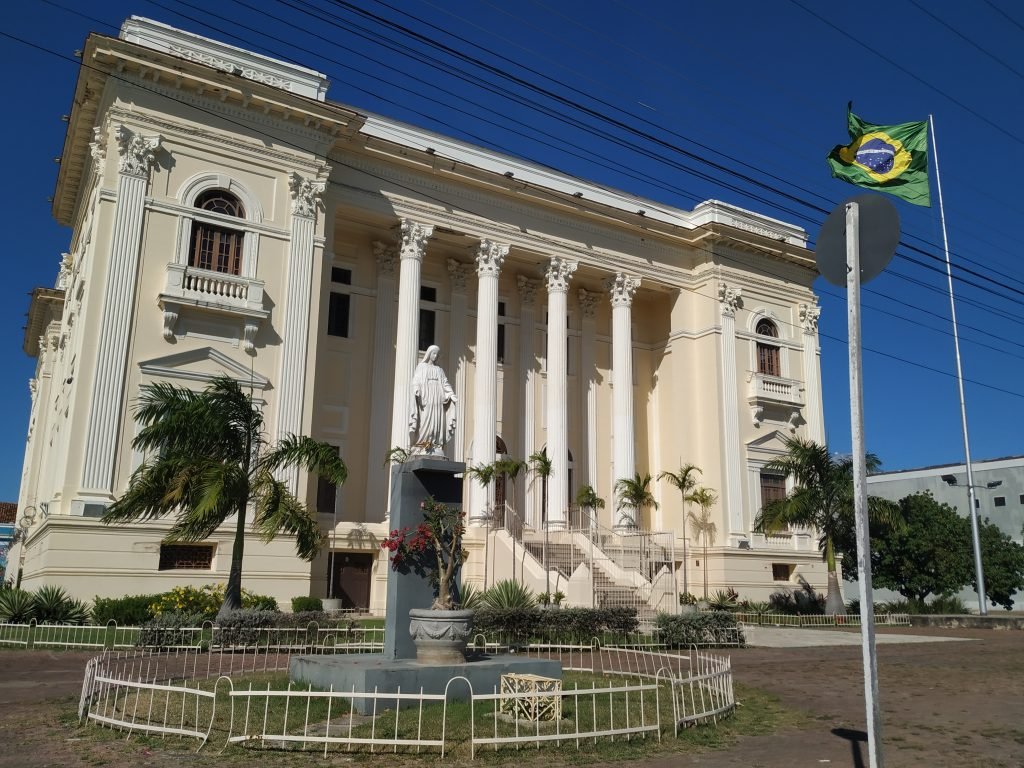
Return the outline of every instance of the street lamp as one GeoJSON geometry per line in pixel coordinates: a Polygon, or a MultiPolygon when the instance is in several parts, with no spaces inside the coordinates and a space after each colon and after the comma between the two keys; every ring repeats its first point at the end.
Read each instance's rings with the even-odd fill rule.
{"type": "MultiPolygon", "coordinates": [[[[982,487],[989,489],[994,489],[1002,484],[1002,480],[989,481],[983,486],[974,484],[970,466],[968,463],[967,468],[968,479],[967,484],[975,565],[976,579],[979,603],[979,616],[987,616],[986,594],[981,553],[977,503],[975,488],[982,487]]],[[[955,475],[946,474],[941,476],[941,480],[952,487],[961,487],[955,475]]]]}

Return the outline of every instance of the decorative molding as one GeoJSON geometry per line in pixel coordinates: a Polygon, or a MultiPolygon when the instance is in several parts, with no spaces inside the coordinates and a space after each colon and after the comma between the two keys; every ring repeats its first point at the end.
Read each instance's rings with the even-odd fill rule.
{"type": "Polygon", "coordinates": [[[163,338],[169,342],[173,341],[175,335],[174,331],[179,315],[176,307],[166,306],[163,311],[163,327],[162,334],[163,338]]]}
{"type": "Polygon", "coordinates": [[[818,323],[821,312],[820,306],[801,303],[798,307],[799,318],[805,333],[816,333],[818,329],[818,323]]]}
{"type": "Polygon", "coordinates": [[[93,162],[93,172],[95,177],[99,178],[102,174],[106,158],[106,151],[105,132],[103,128],[97,126],[93,128],[93,140],[89,145],[90,152],[93,162]]]}
{"type": "Polygon", "coordinates": [[[721,308],[722,314],[730,317],[734,317],[737,310],[743,308],[742,288],[731,288],[724,282],[719,284],[718,289],[718,298],[721,304],[721,308]]]}
{"type": "Polygon", "coordinates": [[[373,255],[377,265],[378,273],[378,277],[393,278],[397,261],[397,250],[393,245],[380,241],[375,241],[372,243],[373,255]]]}
{"type": "Polygon", "coordinates": [[[171,44],[168,48],[168,52],[181,58],[201,64],[284,90],[292,91],[292,83],[284,78],[260,71],[250,66],[239,66],[238,63],[209,54],[187,48],[183,46],[171,44]]]}
{"type": "Polygon", "coordinates": [[[119,173],[144,178],[148,178],[150,170],[156,160],[156,154],[162,143],[162,135],[145,137],[120,124],[115,133],[115,137],[118,143],[120,157],[119,164],[119,173]]]}
{"type": "Polygon", "coordinates": [[[532,306],[535,304],[537,293],[540,287],[540,280],[532,279],[522,275],[517,275],[517,285],[521,304],[524,306],[532,306]]]}
{"type": "Polygon", "coordinates": [[[211,347],[201,348],[138,362],[141,373],[156,377],[191,381],[208,382],[221,375],[227,375],[243,386],[263,390],[269,389],[270,383],[268,379],[248,366],[211,347]],[[192,367],[209,360],[223,370],[216,373],[193,369],[192,367]]]}
{"type": "Polygon", "coordinates": [[[447,267],[451,283],[451,289],[453,293],[466,293],[469,277],[472,272],[472,265],[461,262],[453,258],[449,258],[447,262],[447,267]]]}
{"type": "Polygon", "coordinates": [[[601,294],[580,288],[578,292],[578,299],[582,317],[586,319],[590,319],[595,317],[597,306],[601,298],[601,294]]]}
{"type": "Polygon", "coordinates": [[[427,241],[433,234],[434,226],[421,223],[408,218],[402,218],[400,226],[402,240],[400,254],[401,259],[415,259],[421,261],[424,255],[427,241]]]}
{"type": "Polygon", "coordinates": [[[549,294],[554,293],[567,293],[569,283],[572,275],[578,267],[578,262],[569,260],[559,257],[552,257],[550,260],[545,272],[546,287],[549,294]]]}
{"type": "Polygon", "coordinates": [[[498,277],[503,262],[509,251],[509,246],[498,243],[485,239],[480,242],[475,259],[477,267],[477,274],[482,277],[487,276],[498,277]]]}
{"type": "Polygon", "coordinates": [[[65,252],[61,254],[61,260],[59,268],[59,272],[55,287],[60,290],[68,290],[73,274],[75,259],[71,253],[65,252]]]}
{"type": "Polygon", "coordinates": [[[288,174],[289,187],[292,197],[292,215],[315,219],[318,206],[321,202],[321,198],[327,185],[324,181],[314,181],[303,177],[294,171],[288,174]]]}
{"type": "Polygon", "coordinates": [[[256,355],[255,338],[259,329],[259,324],[251,319],[245,321],[243,329],[242,347],[244,352],[250,355],[256,355]]]}
{"type": "Polygon", "coordinates": [[[609,291],[612,307],[623,306],[627,307],[631,306],[633,298],[641,282],[639,278],[633,278],[626,276],[623,272],[618,272],[615,276],[609,279],[605,283],[605,288],[609,291]]]}

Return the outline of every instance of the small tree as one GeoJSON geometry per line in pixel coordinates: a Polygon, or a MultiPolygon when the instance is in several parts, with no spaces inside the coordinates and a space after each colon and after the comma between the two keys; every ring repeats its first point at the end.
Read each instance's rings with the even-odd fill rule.
{"type": "Polygon", "coordinates": [[[496,477],[500,477],[506,480],[506,488],[511,488],[511,502],[510,506],[515,513],[516,511],[515,498],[515,483],[521,473],[528,469],[527,462],[520,459],[516,459],[508,457],[494,461],[493,466],[496,477]],[[511,486],[507,483],[511,479],[511,486]]]}
{"type": "Polygon", "coordinates": [[[590,523],[590,527],[597,528],[596,514],[597,510],[604,509],[606,505],[605,500],[599,496],[594,488],[589,484],[580,487],[578,491],[575,499],[577,506],[583,509],[589,510],[590,523]]]}
{"type": "Polygon", "coordinates": [[[636,473],[633,478],[620,478],[615,485],[615,489],[618,496],[617,511],[628,510],[633,510],[632,518],[623,514],[619,517],[620,522],[618,527],[628,527],[622,523],[627,520],[629,527],[637,527],[642,510],[647,507],[656,508],[660,507],[649,489],[652,477],[648,474],[642,475],[636,473]]]}
{"type": "Polygon", "coordinates": [[[697,482],[697,475],[703,474],[695,464],[682,464],[676,474],[670,471],[661,471],[657,477],[658,480],[667,479],[680,492],[684,505],[683,528],[683,557],[684,593],[689,593],[687,550],[686,552],[687,541],[686,528],[688,495],[695,489],[697,482]]]}
{"type": "Polygon", "coordinates": [[[218,377],[202,393],[164,383],[143,385],[134,414],[140,428],[132,446],[151,455],[133,474],[127,490],[105,513],[101,522],[109,524],[155,519],[171,514],[177,518],[164,540],[169,541],[199,541],[209,537],[234,514],[236,518],[230,570],[225,595],[218,619],[242,607],[241,583],[245,537],[249,508],[253,505],[253,528],[267,543],[281,533],[294,536],[297,553],[305,560],[313,560],[325,540],[316,516],[294,495],[277,473],[297,466],[340,485],[346,480],[347,470],[335,447],[303,436],[285,435],[275,446],[267,443],[262,411],[232,378],[218,377]]]}
{"type": "Polygon", "coordinates": [[[713,545],[717,532],[717,526],[710,516],[710,511],[718,499],[717,495],[714,490],[703,487],[695,488],[686,498],[687,501],[698,506],[701,512],[697,515],[692,509],[688,513],[688,518],[698,535],[702,538],[704,563],[703,569],[704,579],[704,599],[708,600],[708,566],[707,555],[709,544],[713,545]]]}
{"type": "MultiPolygon", "coordinates": [[[[553,471],[553,463],[544,447],[541,451],[531,454],[528,459],[528,472],[532,474],[534,479],[540,478],[544,485],[551,475],[553,471]]],[[[542,501],[542,517],[546,522],[546,510],[542,501]]]]}

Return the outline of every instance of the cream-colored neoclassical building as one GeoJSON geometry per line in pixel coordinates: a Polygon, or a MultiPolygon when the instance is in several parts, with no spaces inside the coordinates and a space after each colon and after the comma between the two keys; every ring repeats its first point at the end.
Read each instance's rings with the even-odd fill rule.
{"type": "Polygon", "coordinates": [[[520,477],[485,489],[466,478],[470,557],[465,576],[482,584],[514,575],[536,589],[561,590],[577,605],[629,600],[653,609],[672,607],[677,591],[727,588],[758,600],[803,578],[821,588],[826,578],[813,535],[803,530],[766,538],[750,530],[763,498],[785,491],[785,480],[761,472],[789,434],[824,439],[813,261],[802,229],[714,200],[680,211],[327,100],[324,75],[143,19],[131,18],[118,38],[90,35],[83,54],[52,210],[72,235],[54,287],[34,291],[24,349],[38,360],[18,510],[32,522],[11,567],[22,564],[24,585],[59,584],[80,598],[147,592],[226,579],[232,531],[193,545],[162,544],[166,523],[108,527],[97,520],[144,458],[133,451],[133,403],[143,383],[161,381],[198,388],[222,373],[250,385],[273,435],[299,431],[337,446],[351,470],[341,490],[295,475],[288,481],[319,513],[330,544],[313,564],[297,559],[287,538],[246,545],[245,586],[280,599],[331,592],[349,604],[382,610],[387,566],[378,545],[386,529],[389,448],[407,445],[411,376],[421,350],[434,343],[458,399],[456,432],[446,454],[474,465],[493,461],[498,452],[522,459],[545,448],[553,467],[549,478],[520,477]],[[650,486],[660,505],[636,513],[615,508],[615,479],[676,469],[685,462],[702,467],[701,483],[716,490],[712,534],[697,536],[676,489],[663,480],[650,486]],[[571,503],[587,483],[608,503],[593,516],[571,503]]]}

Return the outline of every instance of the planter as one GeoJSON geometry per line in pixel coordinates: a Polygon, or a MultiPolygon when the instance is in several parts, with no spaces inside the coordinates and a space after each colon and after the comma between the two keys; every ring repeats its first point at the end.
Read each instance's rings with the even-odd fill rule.
{"type": "Polygon", "coordinates": [[[417,662],[424,664],[460,664],[465,662],[465,649],[472,633],[474,610],[446,610],[412,609],[409,611],[410,625],[409,630],[417,650],[417,662]]]}
{"type": "Polygon", "coordinates": [[[343,600],[339,598],[327,598],[322,600],[322,607],[325,612],[336,611],[341,611],[343,608],[343,600]]]}

